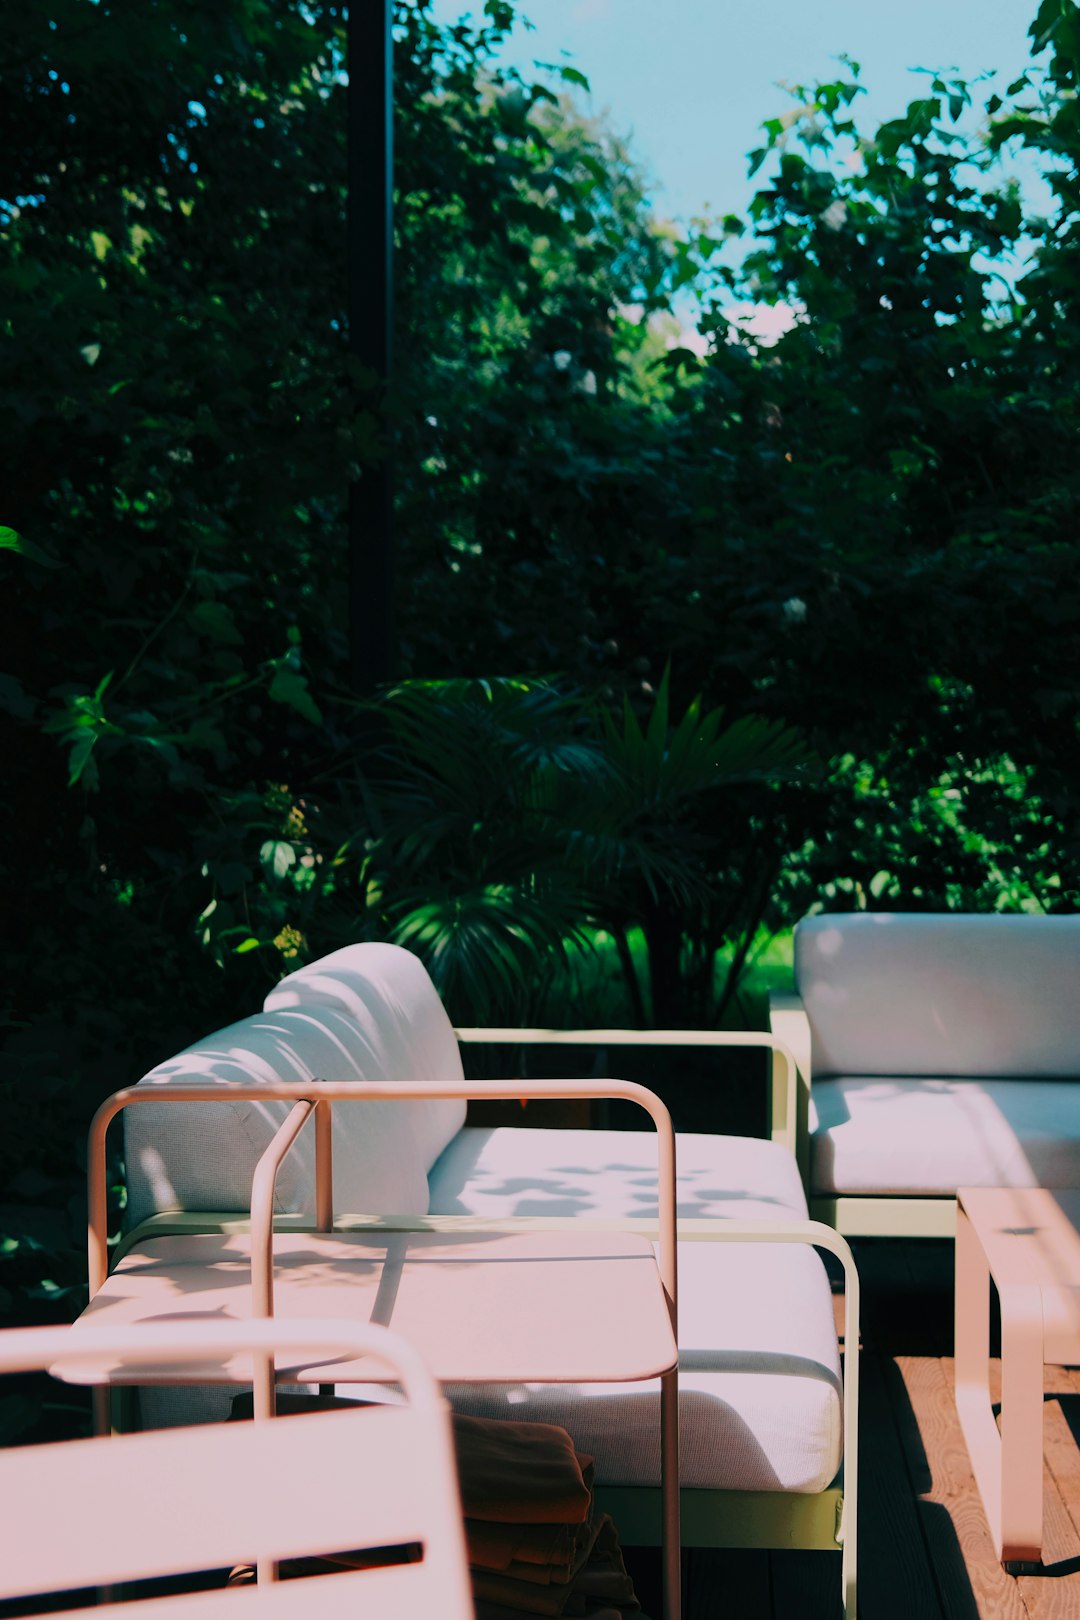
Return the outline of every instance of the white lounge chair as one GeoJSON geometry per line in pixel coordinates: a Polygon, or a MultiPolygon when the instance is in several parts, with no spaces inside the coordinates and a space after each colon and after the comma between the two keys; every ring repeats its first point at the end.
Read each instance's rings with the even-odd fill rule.
{"type": "Polygon", "coordinates": [[[957,1187],[1071,1187],[1080,1180],[1080,915],[858,914],[812,916],[795,928],[795,995],[773,997],[771,1029],[795,1054],[800,1072],[796,1105],[797,1151],[806,1179],[811,1214],[849,1235],[951,1236],[955,1231],[957,1187]]]}

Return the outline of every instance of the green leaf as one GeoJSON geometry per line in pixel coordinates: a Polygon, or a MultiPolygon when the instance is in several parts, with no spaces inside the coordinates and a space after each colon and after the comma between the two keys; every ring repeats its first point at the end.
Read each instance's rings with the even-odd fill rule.
{"type": "Polygon", "coordinates": [[[234,954],[238,955],[248,953],[253,950],[259,949],[261,945],[260,941],[253,937],[249,937],[234,948],[234,954]]]}
{"type": "Polygon", "coordinates": [[[198,604],[192,611],[191,618],[200,632],[223,645],[241,645],[244,639],[237,629],[230,609],[223,603],[216,601],[205,601],[198,604]]]}
{"type": "Polygon", "coordinates": [[[59,562],[35,543],[18,534],[14,529],[6,526],[0,526],[0,549],[11,550],[27,557],[27,559],[47,568],[55,568],[60,566],[59,562]]]}
{"type": "Polygon", "coordinates": [[[302,675],[286,668],[277,668],[269,689],[271,699],[290,707],[314,724],[319,725],[323,723],[322,714],[309,693],[306,678],[302,675]]]}
{"type": "Polygon", "coordinates": [[[99,736],[95,730],[83,729],[76,735],[69,754],[69,774],[68,785],[73,786],[86,776],[85,786],[91,790],[97,787],[98,777],[96,766],[91,757],[99,736]]]}
{"type": "Polygon", "coordinates": [[[575,85],[583,89],[587,92],[591,92],[591,86],[588,77],[581,71],[569,65],[560,65],[559,72],[561,77],[564,81],[575,85]]]}

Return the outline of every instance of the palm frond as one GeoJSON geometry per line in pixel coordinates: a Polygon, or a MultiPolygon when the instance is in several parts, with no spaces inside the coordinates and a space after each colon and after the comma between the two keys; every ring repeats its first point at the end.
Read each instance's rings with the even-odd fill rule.
{"type": "Polygon", "coordinates": [[[644,731],[624,698],[621,729],[607,707],[600,713],[607,758],[620,781],[626,806],[670,805],[687,796],[741,782],[788,779],[800,776],[817,762],[813,751],[799,733],[780,722],[749,714],[723,727],[725,712],[722,706],[704,713],[700,694],[693,699],[673,729],[670,714],[670,665],[659,684],[647,727],[644,731]]]}
{"type": "Polygon", "coordinates": [[[483,888],[413,903],[405,899],[391,910],[391,939],[420,955],[453,1015],[489,1016],[526,1000],[531,990],[569,963],[572,955],[592,948],[579,916],[567,914],[552,895],[537,896],[516,885],[490,885],[483,888]]]}

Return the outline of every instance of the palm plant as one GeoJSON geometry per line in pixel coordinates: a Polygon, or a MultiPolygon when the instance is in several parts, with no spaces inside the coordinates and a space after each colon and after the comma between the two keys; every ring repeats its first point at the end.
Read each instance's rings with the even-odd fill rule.
{"type": "Polygon", "coordinates": [[[601,795],[585,784],[571,813],[571,847],[592,876],[597,919],[615,938],[631,1001],[641,1022],[646,1022],[645,998],[630,946],[630,931],[640,928],[646,945],[653,1022],[661,1026],[712,1020],[733,991],[772,890],[777,868],[754,833],[752,805],[732,795],[736,787],[805,779],[816,759],[800,735],[780,722],[749,714],[727,723],[723,707],[707,709],[698,694],[677,721],[671,717],[670,668],[666,669],[647,722],[643,727],[625,696],[619,717],[604,705],[598,709],[607,782],[601,795]],[[713,967],[718,947],[730,940],[735,953],[719,1008],[712,1003],[713,967]],[[745,872],[731,870],[731,857],[740,848],[748,866],[745,872]]]}
{"type": "Polygon", "coordinates": [[[374,838],[367,871],[368,898],[388,935],[421,955],[456,1015],[527,1021],[542,1016],[556,980],[566,983],[602,928],[614,939],[636,1019],[649,1022],[647,998],[630,949],[632,931],[641,929],[647,946],[653,1022],[709,1017],[708,997],[686,993],[694,977],[710,976],[717,946],[739,926],[742,958],[771,887],[772,869],[733,886],[725,861],[728,843],[717,807],[720,790],[803,777],[814,758],[801,738],[781,723],[747,715],[726,724],[723,709],[706,710],[700,697],[673,723],[667,671],[644,727],[625,699],[621,713],[543,680],[416,682],[391,689],[379,703],[386,736],[366,775],[365,792],[374,838]]]}
{"type": "Polygon", "coordinates": [[[570,967],[575,954],[588,949],[589,904],[576,867],[568,861],[549,814],[551,784],[563,777],[585,784],[606,770],[601,752],[586,731],[581,700],[544,681],[500,680],[411,682],[388,691],[378,706],[387,734],[366,775],[368,815],[375,837],[368,874],[369,896],[383,918],[388,936],[420,954],[456,1017],[528,1019],[542,1006],[554,976],[570,967]]]}

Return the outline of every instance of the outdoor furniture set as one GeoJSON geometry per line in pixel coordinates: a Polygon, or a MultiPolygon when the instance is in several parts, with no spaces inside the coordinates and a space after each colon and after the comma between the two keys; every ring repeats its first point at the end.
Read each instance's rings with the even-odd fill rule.
{"type": "MultiPolygon", "coordinates": [[[[665,1544],[666,1612],[678,1620],[678,1545],[841,1547],[844,1614],[855,1616],[858,1280],[843,1233],[944,1235],[956,1229],[957,1188],[1080,1185],[1080,1083],[1068,1075],[1080,1019],[1070,988],[1080,964],[1080,918],[861,915],[806,919],[796,931],[796,997],[775,1000],[772,1036],[658,1031],[453,1030],[422,964],[392,945],[352,945],[283,979],[257,1013],[194,1045],[103,1105],[90,1136],[90,1304],[70,1342],[146,1333],[148,1320],[217,1319],[224,1334],[266,1317],[291,1328],[329,1316],[386,1324],[413,1342],[460,1412],[560,1423],[596,1462],[597,1497],[627,1543],[665,1544]],[[664,1104],[645,1088],[617,1081],[464,1081],[458,1042],[761,1045],[771,1053],[773,1140],[673,1134],[664,1104]],[[465,1123],[466,1096],[623,1097],[648,1109],[658,1132],[475,1127],[465,1123]],[[124,1111],[128,1226],[110,1269],[105,1234],[105,1130],[124,1111]],[[845,1269],[845,1368],[842,1376],[829,1279],[816,1248],[831,1251],[845,1269]]],[[[1044,1353],[1080,1356],[1080,1314],[1057,1289],[1069,1331],[1042,1333],[1043,1290],[1068,1252],[1080,1289],[1080,1248],[1070,1203],[992,1206],[965,1191],[959,1227],[957,1309],[958,1404],[1001,1557],[1038,1559],[1041,1469],[1028,1430],[1044,1353]],[[999,1441],[985,1384],[989,1272],[1001,1285],[1005,1363],[1003,1430],[999,1441]],[[1042,1258],[1024,1277],[1001,1248],[1002,1224],[1042,1258]],[[1000,1488],[1002,1459],[1019,1458],[1015,1487],[1000,1488]]],[[[97,1423],[107,1426],[110,1387],[137,1386],[143,1425],[156,1428],[226,1417],[237,1382],[253,1383],[257,1414],[272,1414],[276,1384],[307,1383],[368,1397],[381,1386],[369,1357],[221,1356],[173,1359],[165,1370],[98,1365],[97,1423]]],[[[261,1572],[272,1585],[274,1552],[264,1549],[261,1572]]]]}
{"type": "MultiPolygon", "coordinates": [[[[667,1613],[678,1616],[678,1545],[841,1547],[845,1612],[855,1615],[856,1364],[842,1378],[830,1280],[815,1245],[834,1252],[847,1271],[845,1341],[858,1344],[858,1284],[845,1239],[809,1219],[793,1153],[784,1142],[680,1134],[673,1190],[667,1192],[666,1110],[647,1090],[616,1081],[463,1081],[458,1039],[423,966],[412,954],[386,944],[351,946],[282,980],[259,1012],[198,1043],[104,1105],[91,1138],[91,1304],[78,1329],[191,1313],[370,1316],[415,1341],[460,1412],[561,1424],[595,1461],[597,1507],[612,1514],[623,1543],[667,1544],[667,1613]],[[464,1096],[616,1096],[644,1102],[660,1129],[652,1132],[468,1126],[464,1096]],[[104,1129],[122,1109],[125,1123],[129,1227],[108,1272],[104,1233],[104,1129]],[[672,1318],[678,1300],[677,1429],[672,1318]],[[676,1297],[673,1236],[679,1219],[676,1297]],[[666,1455],[669,1508],[662,1510],[666,1455]]],[[[226,1416],[242,1367],[206,1375],[174,1368],[175,1388],[139,1379],[142,1421],[153,1426],[226,1416]]],[[[460,1031],[463,1040],[742,1044],[744,1037],[702,1033],[460,1031]]],[[[764,1034],[747,1038],[772,1054],[778,1136],[792,1120],[795,1073],[779,1043],[764,1034]]],[[[370,1395],[371,1374],[348,1366],[308,1380],[370,1395]]]]}

